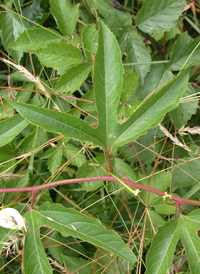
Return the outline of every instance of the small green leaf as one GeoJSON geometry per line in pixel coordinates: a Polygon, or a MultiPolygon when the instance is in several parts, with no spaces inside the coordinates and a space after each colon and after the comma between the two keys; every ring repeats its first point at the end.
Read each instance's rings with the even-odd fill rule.
{"type": "Polygon", "coordinates": [[[96,54],[98,43],[98,31],[96,30],[96,26],[94,24],[90,24],[83,29],[82,34],[82,41],[84,48],[85,54],[87,58],[90,62],[92,62],[94,61],[91,53],[96,54]]]}
{"type": "Polygon", "coordinates": [[[7,11],[5,15],[3,16],[2,29],[2,34],[3,42],[4,46],[8,52],[12,55],[17,63],[20,61],[23,55],[22,49],[18,47],[18,51],[13,51],[10,47],[10,46],[20,35],[22,33],[30,27],[23,19],[20,15],[16,14],[17,13],[7,11]]]}
{"type": "Polygon", "coordinates": [[[79,17],[79,5],[81,4],[71,5],[69,1],[70,0],[64,0],[66,1],[60,0],[51,0],[50,3],[51,7],[50,10],[55,19],[60,30],[64,35],[68,36],[72,36],[78,19],[79,17]]]}
{"type": "Polygon", "coordinates": [[[147,33],[151,34],[162,31],[167,31],[174,27],[176,23],[176,21],[179,17],[183,11],[185,6],[185,0],[148,0],[143,3],[142,7],[136,17],[136,23],[141,30],[147,33]]]}
{"type": "MultiPolygon", "coordinates": [[[[98,157],[96,158],[88,160],[85,166],[80,167],[77,173],[77,178],[83,178],[98,177],[105,176],[106,174],[105,170],[106,166],[105,165],[105,161],[104,157],[98,157]]],[[[89,182],[85,182],[81,183],[81,187],[86,191],[92,191],[97,190],[101,185],[102,187],[102,181],[87,181],[89,182]]]]}
{"type": "Polygon", "coordinates": [[[48,169],[50,170],[51,174],[53,174],[60,168],[62,157],[62,149],[60,148],[55,148],[53,147],[48,150],[44,154],[41,159],[46,159],[47,157],[48,161],[47,160],[48,169]]]}
{"type": "Polygon", "coordinates": [[[124,103],[128,102],[129,99],[132,94],[137,86],[138,82],[139,75],[137,74],[139,73],[131,73],[127,75],[124,78],[122,90],[120,102],[126,102],[124,103]]]}
{"type": "Polygon", "coordinates": [[[90,63],[84,62],[82,63],[77,65],[69,68],[66,71],[61,77],[58,82],[55,88],[56,93],[57,92],[64,93],[72,93],[79,89],[87,77],[92,67],[90,63]]]}
{"type": "Polygon", "coordinates": [[[170,112],[169,114],[171,117],[173,121],[176,128],[179,129],[187,124],[188,120],[190,120],[193,114],[195,114],[197,110],[198,106],[198,101],[194,99],[189,98],[190,95],[195,95],[195,92],[191,85],[188,85],[188,86],[184,94],[183,94],[182,98],[186,97],[184,102],[183,100],[182,100],[178,107],[170,112]],[[188,95],[188,99],[187,97],[188,95]]]}
{"type": "Polygon", "coordinates": [[[13,140],[29,123],[28,121],[19,115],[16,115],[12,117],[7,119],[8,120],[2,121],[0,123],[0,147],[1,147],[7,144],[13,140]]]}
{"type": "Polygon", "coordinates": [[[51,43],[47,45],[44,49],[41,49],[37,50],[35,54],[37,55],[41,63],[48,67],[60,67],[74,65],[78,64],[82,62],[83,56],[81,50],[75,46],[69,43],[61,42],[59,43],[51,43]]]}
{"type": "Polygon", "coordinates": [[[122,35],[130,26],[132,21],[132,16],[128,13],[121,11],[113,7],[109,1],[105,0],[100,0],[102,1],[96,0],[95,0],[97,7],[99,13],[103,16],[104,20],[104,22],[113,33],[118,37],[122,35]]]}
{"type": "MultiPolygon", "coordinates": [[[[128,62],[131,63],[136,63],[149,62],[151,61],[151,57],[147,48],[146,48],[144,43],[142,39],[136,32],[131,30],[131,31],[128,32],[127,41],[127,46],[128,62]]],[[[139,77],[140,79],[141,85],[143,85],[146,74],[150,71],[150,64],[146,64],[142,65],[136,65],[135,67],[135,71],[139,73],[139,77]]]]}
{"type": "Polygon", "coordinates": [[[71,144],[67,143],[69,144],[65,144],[63,149],[63,153],[65,157],[66,157],[68,161],[69,160],[71,164],[76,166],[79,167],[83,166],[86,161],[86,157],[84,155],[82,151],[80,152],[79,153],[80,149],[77,148],[71,144]]]}
{"type": "Polygon", "coordinates": [[[174,48],[169,62],[167,66],[172,70],[176,71],[181,69],[184,64],[186,68],[188,66],[192,63],[192,65],[196,65],[198,66],[200,61],[200,37],[198,37],[191,42],[191,39],[187,33],[188,32],[185,32],[181,35],[180,35],[177,41],[174,45],[174,48]],[[192,54],[192,52],[196,47],[196,49],[192,54]],[[186,62],[187,58],[189,60],[186,62]],[[197,48],[198,43],[199,45],[197,48]]]}
{"type": "Polygon", "coordinates": [[[45,28],[36,28],[25,31],[21,34],[18,38],[10,47],[15,50],[21,50],[26,52],[29,51],[33,50],[34,51],[40,48],[44,48],[50,43],[55,41],[59,41],[61,39],[61,35],[57,32],[53,30],[45,28]]]}

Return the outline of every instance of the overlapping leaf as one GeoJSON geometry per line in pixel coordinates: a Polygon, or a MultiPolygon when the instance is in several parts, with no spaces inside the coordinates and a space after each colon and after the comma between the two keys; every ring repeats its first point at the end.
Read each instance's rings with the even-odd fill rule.
{"type": "Polygon", "coordinates": [[[132,115],[126,123],[122,124],[118,132],[118,138],[115,140],[114,145],[120,146],[130,141],[134,141],[140,136],[146,133],[148,129],[152,128],[158,124],[163,118],[166,113],[171,110],[178,106],[180,98],[185,90],[187,86],[189,73],[190,69],[189,68],[184,71],[177,77],[155,94],[154,94],[141,105],[132,115]]]}
{"type": "MultiPolygon", "coordinates": [[[[76,237],[81,239],[85,241],[103,248],[111,252],[120,257],[125,259],[134,264],[137,260],[135,256],[132,252],[115,232],[110,230],[105,229],[105,228],[97,219],[93,219],[73,209],[66,209],[59,204],[55,204],[45,203],[36,211],[29,211],[26,216],[26,220],[33,226],[34,232],[34,236],[41,226],[45,226],[50,227],[62,233],[76,237]]],[[[30,262],[31,254],[34,250],[33,243],[32,246],[26,248],[26,259],[27,263],[30,262]]],[[[37,238],[34,242],[38,244],[37,235],[33,237],[37,238]]],[[[39,244],[40,249],[41,244],[39,244]]]]}
{"type": "Polygon", "coordinates": [[[61,32],[66,36],[72,36],[79,16],[79,4],[73,5],[71,5],[69,0],[64,1],[62,0],[51,0],[50,2],[51,8],[51,12],[55,19],[61,32]]]}
{"type": "Polygon", "coordinates": [[[176,23],[176,21],[183,11],[185,4],[185,0],[149,0],[144,2],[142,7],[136,17],[136,23],[141,30],[150,34],[162,31],[167,31],[174,27],[176,23]]]}
{"type": "Polygon", "coordinates": [[[61,35],[53,30],[44,28],[36,28],[28,30],[27,30],[22,33],[15,42],[10,45],[11,48],[15,50],[21,50],[27,52],[25,51],[37,50],[37,49],[46,47],[49,43],[56,41],[58,41],[61,39],[61,35]]]}
{"type": "Polygon", "coordinates": [[[200,240],[198,236],[198,232],[200,228],[200,210],[197,210],[186,216],[179,217],[179,219],[173,220],[158,229],[158,232],[154,238],[150,249],[147,255],[147,270],[144,274],[162,274],[166,273],[171,264],[175,248],[178,240],[181,239],[185,248],[190,269],[191,274],[196,274],[200,272],[200,240]]]}
{"type": "Polygon", "coordinates": [[[0,147],[1,147],[7,144],[13,140],[25,127],[29,124],[28,121],[19,115],[16,115],[4,121],[0,122],[0,147]]]}

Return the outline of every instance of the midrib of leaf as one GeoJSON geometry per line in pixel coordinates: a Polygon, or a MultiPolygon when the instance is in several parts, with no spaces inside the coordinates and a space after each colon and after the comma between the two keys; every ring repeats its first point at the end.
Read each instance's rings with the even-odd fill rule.
{"type": "MultiPolygon", "coordinates": [[[[135,141],[136,139],[147,131],[147,129],[151,128],[157,125],[163,118],[166,113],[167,112],[178,106],[179,100],[187,85],[189,70],[189,68],[184,71],[177,77],[168,84],[161,89],[158,93],[154,94],[141,105],[132,115],[127,122],[123,124],[118,126],[118,136],[115,141],[113,145],[115,145],[123,143],[127,140],[135,141]],[[171,98],[167,98],[168,100],[162,109],[158,112],[157,107],[159,110],[159,105],[163,97],[167,96],[168,90],[172,89],[171,90],[171,94],[174,87],[179,84],[177,88],[180,92],[174,92],[171,98]],[[132,136],[128,137],[124,137],[122,140],[119,139],[128,134],[126,133],[131,130],[132,136]],[[153,113],[155,106],[156,108],[157,116],[153,113]],[[148,124],[147,120],[149,116],[151,120],[149,124],[148,124]],[[135,126],[135,132],[133,131],[135,126]]],[[[130,136],[130,131],[129,134],[130,136]]]]}
{"type": "Polygon", "coordinates": [[[100,20],[100,26],[98,42],[98,47],[97,52],[95,57],[94,74],[93,80],[94,84],[95,96],[97,108],[98,118],[98,126],[97,130],[99,139],[104,145],[104,147],[108,148],[115,138],[115,129],[117,125],[117,109],[121,93],[123,77],[123,68],[121,60],[121,53],[117,41],[115,37],[103,22],[104,21],[100,20]]]}

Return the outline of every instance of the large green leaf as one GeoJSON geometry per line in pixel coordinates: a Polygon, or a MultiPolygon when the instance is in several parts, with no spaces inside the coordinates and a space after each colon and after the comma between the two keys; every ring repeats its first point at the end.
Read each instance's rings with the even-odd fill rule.
{"type": "Polygon", "coordinates": [[[171,222],[164,225],[158,229],[158,232],[154,238],[150,249],[148,253],[147,254],[147,270],[144,274],[165,274],[167,273],[167,269],[169,268],[172,261],[173,256],[176,245],[179,238],[178,227],[178,220],[172,220],[171,222]]]}
{"type": "Polygon", "coordinates": [[[40,126],[49,132],[60,133],[67,137],[70,137],[74,139],[77,139],[84,142],[90,142],[96,145],[101,147],[102,145],[96,137],[96,133],[94,129],[89,126],[89,124],[78,118],[69,114],[57,112],[57,111],[46,109],[39,107],[21,103],[14,102],[9,100],[9,102],[19,113],[31,123],[35,125],[40,126]]]}
{"type": "Polygon", "coordinates": [[[183,65],[187,66],[192,63],[192,65],[199,65],[200,59],[200,44],[197,48],[197,46],[200,42],[200,37],[198,37],[191,42],[191,39],[187,33],[188,32],[185,32],[181,35],[180,35],[177,41],[174,45],[173,51],[169,62],[167,65],[171,70],[181,70],[183,65]],[[196,49],[193,53],[193,51],[196,47],[196,49]],[[183,46],[184,44],[184,48],[183,46]],[[192,52],[192,56],[191,54],[192,52]],[[190,59],[189,57],[190,55],[190,59]],[[186,61],[187,59],[187,63],[186,61]]]}
{"type": "Polygon", "coordinates": [[[158,233],[154,237],[151,247],[147,255],[147,270],[144,274],[165,274],[170,266],[172,260],[176,245],[178,240],[181,239],[185,248],[190,269],[191,274],[196,274],[200,272],[200,240],[198,234],[200,227],[200,210],[196,210],[187,216],[182,216],[178,218],[180,219],[173,220],[158,229],[158,233]]]}
{"type": "Polygon", "coordinates": [[[22,17],[15,13],[7,11],[5,15],[3,16],[2,29],[2,34],[3,42],[4,46],[8,52],[12,55],[17,63],[19,63],[20,60],[23,55],[22,49],[18,47],[18,51],[13,51],[10,47],[10,46],[19,36],[22,33],[27,29],[29,28],[29,25],[24,21],[22,17]]]}
{"type": "Polygon", "coordinates": [[[57,32],[54,31],[50,29],[40,28],[35,28],[23,32],[18,38],[10,47],[15,50],[21,50],[26,52],[27,51],[36,50],[40,48],[44,48],[50,43],[55,41],[59,41],[61,39],[61,35],[57,32]]]}
{"type": "Polygon", "coordinates": [[[187,87],[188,79],[190,68],[185,70],[177,77],[155,94],[154,94],[141,105],[132,115],[127,122],[126,122],[119,127],[118,136],[113,145],[121,146],[130,141],[134,141],[140,136],[146,133],[148,129],[152,128],[158,124],[163,118],[166,113],[171,110],[178,106],[180,98],[187,87]]]}
{"type": "Polygon", "coordinates": [[[59,67],[66,66],[75,65],[82,62],[83,56],[81,50],[75,46],[69,43],[62,43],[64,42],[56,43],[55,42],[47,45],[44,49],[40,49],[36,51],[36,55],[37,55],[41,63],[48,67],[59,67]]]}
{"type": "Polygon", "coordinates": [[[13,140],[29,123],[27,123],[29,122],[19,115],[16,115],[12,117],[0,122],[0,147],[1,147],[7,144],[13,140]]]}
{"type": "Polygon", "coordinates": [[[196,215],[193,221],[190,217],[191,216],[185,216],[182,218],[180,218],[180,222],[179,226],[180,232],[180,236],[184,246],[185,247],[188,260],[191,273],[191,274],[195,274],[200,273],[200,241],[198,233],[200,228],[200,220],[199,216],[200,212],[198,209],[196,212],[193,216],[197,214],[197,217],[196,215]]]}
{"type": "Polygon", "coordinates": [[[121,59],[121,55],[119,47],[117,41],[115,37],[102,21],[100,21],[100,26],[97,53],[95,57],[94,75],[93,79],[95,92],[95,96],[97,108],[98,118],[98,131],[99,137],[104,146],[108,148],[111,146],[115,138],[115,128],[117,125],[117,109],[121,93],[122,84],[123,78],[123,69],[121,59]]]}
{"type": "MultiPolygon", "coordinates": [[[[38,233],[38,229],[42,226],[50,227],[64,234],[70,235],[81,239],[92,244],[103,248],[109,251],[122,258],[127,260],[133,264],[135,263],[137,259],[130,249],[126,245],[121,239],[114,231],[108,230],[101,224],[99,220],[91,218],[81,213],[74,209],[65,209],[62,205],[57,204],[44,203],[37,211],[31,210],[26,215],[26,220],[34,225],[34,234],[38,233]]],[[[29,258],[34,249],[33,246],[26,250],[27,254],[26,256],[29,258]]]]}
{"type": "Polygon", "coordinates": [[[56,93],[57,92],[64,93],[72,93],[79,89],[80,87],[86,79],[91,70],[92,67],[90,63],[86,62],[84,62],[82,63],[77,65],[69,68],[66,71],[60,78],[55,88],[56,93]]]}
{"type": "MultiPolygon", "coordinates": [[[[134,31],[129,31],[128,33],[127,40],[128,60],[129,63],[143,63],[149,62],[151,61],[151,57],[147,48],[146,48],[144,43],[141,37],[134,31]]],[[[135,66],[135,69],[139,74],[141,85],[143,85],[146,74],[150,71],[150,64],[146,64],[142,65],[141,64],[135,66]]]]}
{"type": "Polygon", "coordinates": [[[34,213],[33,215],[31,210],[29,214],[29,219],[27,215],[27,220],[29,220],[29,224],[31,231],[29,230],[27,234],[26,233],[24,248],[24,259],[23,257],[24,265],[24,274],[30,274],[30,273],[34,274],[38,273],[43,274],[52,274],[52,270],[41,242],[40,237],[40,232],[36,219],[34,219],[34,213]]]}
{"type": "Polygon", "coordinates": [[[143,3],[142,7],[136,17],[136,23],[141,30],[150,34],[163,31],[167,31],[174,27],[176,23],[176,21],[183,11],[183,10],[185,6],[185,0],[147,0],[143,3]]]}
{"type": "Polygon", "coordinates": [[[73,5],[71,5],[69,0],[64,0],[66,1],[60,0],[51,0],[50,2],[51,8],[50,10],[56,21],[61,32],[65,35],[72,36],[78,19],[79,17],[79,4],[73,5]]]}

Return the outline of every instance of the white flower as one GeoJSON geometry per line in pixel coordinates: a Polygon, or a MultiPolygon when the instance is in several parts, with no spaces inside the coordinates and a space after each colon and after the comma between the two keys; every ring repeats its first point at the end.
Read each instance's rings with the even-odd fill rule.
{"type": "Polygon", "coordinates": [[[26,231],[26,227],[25,224],[24,219],[17,210],[16,210],[12,208],[6,208],[0,211],[0,226],[7,228],[14,229],[21,229],[23,226],[26,231]]]}

